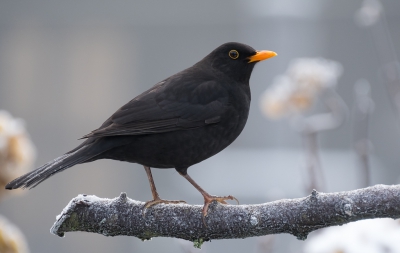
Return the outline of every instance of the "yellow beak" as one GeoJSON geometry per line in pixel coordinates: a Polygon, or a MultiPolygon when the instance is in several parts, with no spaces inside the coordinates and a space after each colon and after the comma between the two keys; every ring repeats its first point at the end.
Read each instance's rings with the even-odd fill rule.
{"type": "Polygon", "coordinates": [[[277,53],[276,53],[272,51],[268,51],[264,50],[262,51],[257,51],[255,55],[249,57],[249,63],[254,62],[262,61],[273,57],[277,56],[277,53]]]}

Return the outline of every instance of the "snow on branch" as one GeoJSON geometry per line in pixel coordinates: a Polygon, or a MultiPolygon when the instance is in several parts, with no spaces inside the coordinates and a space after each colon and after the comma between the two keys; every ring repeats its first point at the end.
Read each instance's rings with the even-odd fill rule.
{"type": "Polygon", "coordinates": [[[143,212],[144,203],[127,198],[125,192],[115,199],[107,199],[86,195],[80,195],[71,200],[68,205],[57,218],[51,230],[54,235],[63,236],[65,232],[79,231],[97,233],[107,236],[127,235],[146,240],[156,237],[170,237],[186,239],[194,242],[196,246],[201,246],[202,242],[214,239],[224,239],[243,238],[270,234],[287,233],[291,234],[302,240],[306,239],[308,234],[315,230],[326,227],[345,224],[354,221],[375,218],[400,218],[400,185],[388,186],[384,184],[351,191],[332,193],[321,193],[314,190],[311,195],[303,198],[293,199],[285,199],[262,204],[248,205],[224,205],[214,202],[210,207],[204,225],[201,212],[202,206],[198,205],[178,204],[159,204],[147,209],[143,212]]]}

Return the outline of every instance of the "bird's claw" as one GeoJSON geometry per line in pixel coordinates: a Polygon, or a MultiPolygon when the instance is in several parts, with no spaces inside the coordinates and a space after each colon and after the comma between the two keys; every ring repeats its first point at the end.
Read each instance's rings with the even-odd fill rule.
{"type": "Polygon", "coordinates": [[[186,201],[180,200],[165,200],[158,198],[145,202],[145,203],[143,207],[143,216],[145,216],[146,212],[147,209],[157,204],[163,203],[164,204],[173,204],[186,203],[186,201]]]}
{"type": "Polygon", "coordinates": [[[224,200],[235,200],[239,205],[239,203],[238,199],[230,195],[228,196],[219,197],[219,196],[206,195],[205,197],[204,195],[204,204],[202,212],[203,216],[203,218],[208,215],[207,214],[209,205],[214,201],[216,201],[222,204],[229,204],[224,200]]]}

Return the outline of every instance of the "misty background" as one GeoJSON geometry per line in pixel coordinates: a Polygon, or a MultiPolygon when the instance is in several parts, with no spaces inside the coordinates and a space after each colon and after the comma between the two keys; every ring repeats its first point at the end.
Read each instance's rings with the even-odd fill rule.
{"type": "MultiPolygon", "coordinates": [[[[224,42],[235,41],[245,43],[259,50],[274,50],[279,56],[256,65],[250,81],[252,101],[248,122],[243,132],[233,144],[219,154],[190,168],[188,172],[205,190],[214,195],[234,195],[243,204],[261,203],[282,198],[304,197],[309,194],[304,188],[304,157],[300,135],[294,131],[287,120],[273,121],[263,116],[259,106],[260,96],[277,75],[284,73],[291,59],[302,57],[325,57],[343,64],[343,72],[336,89],[351,111],[354,104],[354,84],[362,77],[371,83],[371,96],[376,106],[370,119],[369,138],[373,146],[371,161],[371,184],[395,184],[400,182],[400,131],[399,118],[391,106],[381,73],[382,66],[370,30],[355,23],[354,16],[363,1],[325,0],[300,1],[292,0],[270,1],[255,0],[249,1],[184,1],[180,0],[162,1],[101,1],[85,0],[77,2],[65,1],[2,1],[0,3],[0,108],[8,111],[15,117],[23,118],[37,151],[35,168],[72,149],[80,143],[77,139],[95,129],[122,105],[163,79],[194,64],[224,42]]],[[[145,242],[129,237],[106,237],[97,234],[81,233],[67,233],[65,238],[58,238],[48,232],[56,217],[73,197],[84,193],[112,199],[125,191],[130,198],[142,201],[150,200],[151,193],[144,169],[140,165],[106,160],[71,167],[23,195],[6,199],[0,203],[0,212],[19,227],[26,236],[31,252],[183,252],[177,239],[158,238],[145,242]]],[[[321,160],[325,181],[325,191],[341,191],[359,188],[357,162],[352,143],[352,121],[350,112],[348,119],[340,128],[322,133],[319,137],[321,160]]],[[[203,204],[203,197],[174,170],[153,170],[153,176],[161,198],[186,200],[189,204],[203,204]]],[[[242,240],[224,240],[205,242],[202,252],[260,252],[260,238],[249,238],[242,240]]],[[[382,1],[388,27],[396,53],[400,55],[400,1],[382,1]]],[[[299,252],[304,243],[289,235],[279,235],[275,237],[274,252],[299,252]]]]}

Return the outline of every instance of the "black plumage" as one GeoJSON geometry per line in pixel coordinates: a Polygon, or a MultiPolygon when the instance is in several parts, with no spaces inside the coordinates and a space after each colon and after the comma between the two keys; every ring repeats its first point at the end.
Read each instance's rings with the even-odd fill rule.
{"type": "Polygon", "coordinates": [[[247,121],[251,99],[249,81],[254,65],[259,61],[275,56],[275,52],[267,51],[257,51],[247,45],[233,42],[221,45],[196,64],[158,83],[120,108],[97,129],[84,136],[85,141],[75,149],[27,174],[20,177],[7,184],[6,189],[27,188],[33,188],[46,179],[55,174],[75,165],[101,159],[111,159],[141,164],[145,167],[152,190],[153,200],[146,203],[146,207],[159,203],[176,203],[177,201],[160,200],[151,175],[150,167],[159,168],[174,168],[201,192],[205,201],[203,212],[206,216],[209,203],[214,200],[224,203],[228,199],[236,199],[231,196],[221,197],[211,196],[193,181],[187,173],[187,169],[192,165],[200,162],[216,154],[228,146],[239,136],[247,121]]]}

